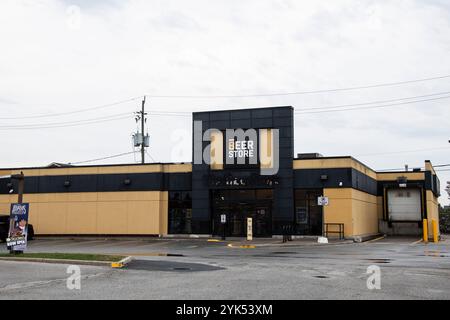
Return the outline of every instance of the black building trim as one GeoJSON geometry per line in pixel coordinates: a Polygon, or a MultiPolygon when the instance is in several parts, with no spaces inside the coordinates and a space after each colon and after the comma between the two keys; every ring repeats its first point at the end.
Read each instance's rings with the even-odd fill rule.
{"type": "MultiPolygon", "coordinates": [[[[41,176],[33,176],[25,177],[25,188],[24,192],[27,194],[50,193],[103,192],[138,191],[166,191],[191,190],[192,173],[134,173],[132,174],[97,174],[75,175],[41,176]]],[[[0,179],[0,194],[9,194],[12,185],[15,194],[18,189],[17,181],[8,179],[0,179]]]]}
{"type": "Polygon", "coordinates": [[[329,168],[327,169],[298,169],[294,171],[294,187],[297,189],[331,188],[351,188],[376,196],[378,195],[377,188],[377,182],[376,180],[353,168],[329,168]]]}

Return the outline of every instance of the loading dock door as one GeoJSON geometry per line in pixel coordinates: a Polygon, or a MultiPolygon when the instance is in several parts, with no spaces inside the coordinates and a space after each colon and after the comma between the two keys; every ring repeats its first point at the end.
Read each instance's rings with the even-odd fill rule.
{"type": "Polygon", "coordinates": [[[389,221],[405,221],[418,222],[422,220],[421,207],[421,196],[420,189],[392,189],[388,191],[388,201],[389,221]]]}

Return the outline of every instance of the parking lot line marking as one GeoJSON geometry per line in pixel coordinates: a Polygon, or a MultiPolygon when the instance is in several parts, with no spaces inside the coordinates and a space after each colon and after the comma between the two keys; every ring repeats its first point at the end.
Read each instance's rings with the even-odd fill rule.
{"type": "Polygon", "coordinates": [[[375,239],[370,240],[363,243],[370,243],[378,241],[387,238],[384,236],[380,236],[382,237],[379,237],[375,239]]]}
{"type": "Polygon", "coordinates": [[[410,244],[413,245],[414,245],[419,243],[423,241],[423,239],[420,239],[412,243],[410,244]]]}

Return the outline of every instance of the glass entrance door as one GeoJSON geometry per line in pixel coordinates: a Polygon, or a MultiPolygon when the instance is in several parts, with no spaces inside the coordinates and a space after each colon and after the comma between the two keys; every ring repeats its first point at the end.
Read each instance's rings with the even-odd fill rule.
{"type": "Polygon", "coordinates": [[[213,190],[212,216],[213,225],[212,227],[214,235],[222,235],[224,226],[221,223],[221,214],[227,214],[227,222],[225,226],[225,232],[227,236],[238,237],[245,237],[247,232],[247,218],[252,218],[253,232],[253,237],[264,237],[271,236],[272,228],[272,217],[271,213],[272,201],[272,190],[213,190]]]}

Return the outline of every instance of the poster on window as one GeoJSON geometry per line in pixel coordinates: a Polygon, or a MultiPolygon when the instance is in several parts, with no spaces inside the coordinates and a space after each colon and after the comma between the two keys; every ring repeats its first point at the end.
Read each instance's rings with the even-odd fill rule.
{"type": "Polygon", "coordinates": [[[29,203],[15,204],[11,204],[10,219],[9,231],[7,241],[7,246],[9,250],[20,251],[26,250],[27,244],[28,225],[29,207],[29,203]]]}

